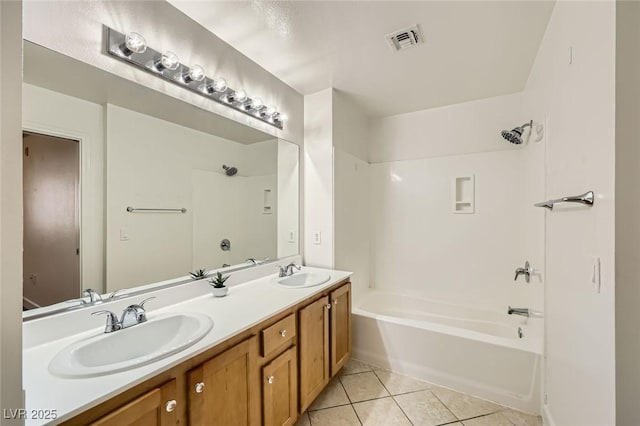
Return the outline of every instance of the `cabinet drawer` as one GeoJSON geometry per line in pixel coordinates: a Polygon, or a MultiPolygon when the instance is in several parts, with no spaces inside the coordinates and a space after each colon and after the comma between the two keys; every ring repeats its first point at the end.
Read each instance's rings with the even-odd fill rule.
{"type": "Polygon", "coordinates": [[[291,314],[274,324],[261,331],[262,339],[262,356],[265,357],[272,353],[272,352],[286,343],[292,342],[296,335],[296,330],[295,315],[291,314]]]}

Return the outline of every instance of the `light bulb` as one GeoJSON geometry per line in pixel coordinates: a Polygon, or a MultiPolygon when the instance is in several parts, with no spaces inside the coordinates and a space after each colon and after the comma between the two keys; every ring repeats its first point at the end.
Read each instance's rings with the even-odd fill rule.
{"type": "Polygon", "coordinates": [[[268,116],[273,116],[277,111],[275,107],[271,106],[267,107],[265,114],[268,116]]]}
{"type": "Polygon", "coordinates": [[[163,67],[169,70],[174,70],[178,68],[180,62],[178,56],[174,53],[170,51],[166,51],[162,56],[161,59],[161,63],[163,67]]]}
{"type": "Polygon", "coordinates": [[[166,52],[162,54],[160,58],[154,61],[154,66],[157,71],[162,71],[166,69],[171,70],[176,70],[180,64],[179,59],[176,54],[170,51],[166,51],[166,52]]]}
{"type": "Polygon", "coordinates": [[[257,97],[251,100],[251,108],[257,110],[259,110],[264,105],[262,99],[257,97]]]}
{"type": "Polygon", "coordinates": [[[193,65],[186,74],[183,75],[183,78],[186,83],[189,83],[193,81],[201,81],[203,80],[205,76],[205,72],[204,70],[201,66],[197,65],[193,65]]]}
{"type": "Polygon", "coordinates": [[[247,94],[243,89],[239,89],[235,91],[235,100],[238,102],[245,102],[247,99],[247,94]]]}
{"type": "Polygon", "coordinates": [[[223,92],[227,90],[227,83],[225,79],[221,78],[220,79],[216,79],[214,80],[213,89],[217,92],[223,92]]]}
{"type": "Polygon", "coordinates": [[[146,49],[146,42],[144,38],[140,34],[133,32],[129,32],[125,37],[125,42],[121,49],[122,53],[126,56],[130,56],[134,53],[143,53],[146,49]]]}

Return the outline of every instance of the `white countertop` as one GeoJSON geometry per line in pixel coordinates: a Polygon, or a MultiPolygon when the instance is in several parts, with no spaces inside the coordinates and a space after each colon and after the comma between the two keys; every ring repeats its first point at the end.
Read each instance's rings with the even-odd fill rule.
{"type": "MultiPolygon", "coordinates": [[[[52,375],[48,368],[50,361],[59,351],[78,340],[103,333],[104,329],[104,316],[99,319],[100,327],[90,313],[107,307],[98,305],[94,308],[39,320],[34,324],[26,323],[24,327],[24,339],[28,342],[23,351],[23,380],[25,391],[26,425],[57,424],[107,400],[134,386],[203,352],[253,326],[350,276],[350,272],[304,267],[303,270],[328,272],[332,277],[326,284],[305,288],[287,288],[275,284],[277,274],[230,286],[228,297],[214,298],[206,281],[199,281],[154,293],[150,291],[149,296],[156,295],[158,299],[180,300],[179,294],[190,293],[199,295],[155,310],[150,302],[146,313],[150,322],[156,315],[173,312],[195,312],[207,314],[214,320],[214,327],[205,337],[194,345],[181,352],[149,364],[128,371],[91,378],[66,379],[52,375]],[[48,328],[52,330],[72,323],[74,323],[74,335],[47,341],[48,328]],[[56,410],[58,418],[54,421],[31,418],[32,410],[56,410]],[[76,333],[78,321],[86,323],[86,329],[76,333]]],[[[107,308],[119,314],[119,305],[114,304],[107,308]]],[[[134,301],[128,300],[121,303],[125,306],[134,301]]]]}

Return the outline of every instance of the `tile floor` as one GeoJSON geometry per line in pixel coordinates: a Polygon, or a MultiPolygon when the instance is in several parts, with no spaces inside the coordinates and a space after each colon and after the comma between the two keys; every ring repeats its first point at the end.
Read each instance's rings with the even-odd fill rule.
{"type": "Polygon", "coordinates": [[[350,360],[337,377],[333,379],[297,422],[296,426],[405,426],[437,426],[442,425],[463,426],[542,426],[541,418],[530,415],[419,380],[365,364],[356,360],[350,360]]]}

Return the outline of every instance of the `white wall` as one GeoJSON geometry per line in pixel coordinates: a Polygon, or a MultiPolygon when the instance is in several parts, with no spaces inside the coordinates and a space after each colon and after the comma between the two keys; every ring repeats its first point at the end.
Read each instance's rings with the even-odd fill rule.
{"type": "Polygon", "coordinates": [[[376,119],[371,121],[371,137],[369,158],[371,163],[452,155],[501,150],[519,149],[509,144],[500,144],[496,131],[503,129],[510,129],[522,123],[520,114],[521,94],[513,94],[426,110],[376,119]]]}
{"type": "Polygon", "coordinates": [[[266,178],[273,192],[273,200],[277,200],[276,178],[277,152],[275,140],[249,145],[243,145],[125,109],[109,104],[106,108],[106,177],[107,181],[106,240],[107,291],[128,287],[185,275],[195,268],[212,268],[236,261],[235,253],[240,252],[240,260],[249,257],[276,257],[275,234],[277,210],[269,215],[262,215],[262,187],[266,178]],[[146,208],[187,208],[187,214],[161,214],[127,213],[126,206],[146,208]],[[257,206],[249,207],[238,198],[231,195],[230,189],[239,189],[238,185],[252,189],[257,206]],[[229,217],[229,211],[242,215],[243,220],[223,221],[224,226],[201,231],[193,226],[205,222],[215,225],[217,216],[229,217]],[[232,253],[223,253],[223,257],[209,255],[220,251],[221,232],[231,240],[232,253]],[[238,167],[238,175],[231,177],[224,176],[223,164],[238,167]],[[243,236],[253,234],[266,240],[264,244],[249,244],[243,236]],[[231,185],[213,189],[203,188],[216,182],[231,185]],[[208,244],[210,254],[194,253],[194,247],[206,249],[208,244]],[[263,254],[252,251],[269,246],[269,250],[263,254]],[[209,198],[194,200],[194,196],[205,197],[209,190],[209,198]],[[121,231],[127,235],[128,240],[121,241],[121,231]],[[194,264],[194,262],[215,262],[215,264],[194,264]],[[201,209],[210,210],[209,217],[201,209]]]}
{"type": "Polygon", "coordinates": [[[80,140],[81,210],[81,277],[83,289],[90,288],[103,293],[105,280],[104,247],[104,146],[103,107],[100,105],[28,84],[23,84],[23,102],[22,121],[24,129],[44,134],[80,140]]]}
{"type": "Polygon", "coordinates": [[[342,92],[334,90],[332,100],[332,137],[334,148],[333,170],[334,176],[334,246],[335,268],[354,272],[351,278],[354,297],[366,290],[370,284],[370,242],[371,238],[369,226],[370,216],[369,208],[370,184],[369,146],[369,129],[370,121],[354,103],[342,92]]]}
{"type": "Polygon", "coordinates": [[[356,297],[367,289],[370,285],[370,250],[371,246],[370,221],[370,174],[371,166],[365,161],[336,148],[334,160],[334,178],[336,183],[334,199],[335,205],[335,269],[353,271],[351,279],[354,297],[356,297]]]}
{"type": "Polygon", "coordinates": [[[572,206],[546,213],[546,274],[545,304],[546,326],[546,364],[544,378],[547,400],[544,413],[549,424],[596,426],[616,424],[615,415],[614,268],[614,193],[615,81],[615,3],[558,1],[555,7],[525,90],[523,100],[524,110],[533,117],[547,116],[546,197],[551,198],[579,194],[591,189],[598,194],[593,208],[572,206]],[[592,257],[601,257],[602,292],[597,294],[591,281],[593,273],[592,257]],[[568,55],[573,48],[573,59],[568,55]]]}
{"type": "Polygon", "coordinates": [[[637,403],[640,392],[640,369],[637,364],[640,357],[640,341],[637,337],[637,332],[640,321],[640,287],[638,283],[638,266],[640,262],[640,199],[637,195],[640,178],[640,139],[638,131],[638,119],[640,115],[640,34],[640,2],[616,1],[617,32],[616,37],[616,159],[615,205],[616,225],[616,325],[616,395],[617,399],[616,420],[618,425],[627,426],[640,424],[640,411],[637,403]]]}
{"type": "Polygon", "coordinates": [[[372,286],[397,292],[451,303],[503,311],[508,305],[542,309],[542,287],[537,283],[525,284],[524,279],[514,282],[514,269],[523,265],[526,257],[522,230],[528,225],[521,218],[523,203],[523,178],[520,165],[525,151],[499,151],[483,153],[381,163],[371,165],[371,184],[372,286]],[[453,214],[455,176],[475,175],[475,214],[453,214]]]}
{"type": "Polygon", "coordinates": [[[373,120],[371,156],[379,163],[371,165],[371,286],[457,304],[463,304],[504,311],[508,305],[543,310],[543,288],[541,276],[537,276],[527,285],[522,277],[514,283],[514,270],[529,260],[534,268],[543,269],[542,214],[531,206],[544,197],[544,164],[540,157],[544,150],[544,143],[533,143],[517,147],[504,141],[499,130],[512,128],[530,120],[522,115],[521,94],[515,94],[373,120]],[[475,212],[471,214],[453,214],[455,176],[475,176],[475,212]]]}
{"type": "Polygon", "coordinates": [[[327,89],[304,97],[304,228],[305,232],[304,241],[304,259],[305,265],[312,266],[334,268],[334,191],[333,164],[333,119],[332,108],[333,89],[327,89]],[[314,237],[316,233],[320,233],[320,244],[316,244],[314,237]]]}
{"type": "Polygon", "coordinates": [[[24,4],[24,38],[35,43],[189,103],[281,138],[301,144],[303,139],[303,98],[300,94],[165,1],[115,1],[103,0],[88,2],[79,0],[59,2],[32,0],[24,4]],[[259,94],[267,104],[276,106],[289,117],[283,131],[170,83],[103,53],[104,45],[102,24],[124,32],[135,31],[143,35],[150,46],[175,51],[185,62],[201,64],[211,74],[225,77],[232,87],[243,87],[249,94],[259,94]]]}
{"type": "MultiPolygon", "coordinates": [[[[0,4],[0,50],[2,54],[0,64],[0,249],[0,407],[18,409],[24,406],[22,390],[22,198],[22,130],[21,125],[22,31],[22,1],[7,2],[3,0],[0,4]]],[[[3,419],[1,424],[23,424],[20,419],[8,420],[3,419]]]]}

